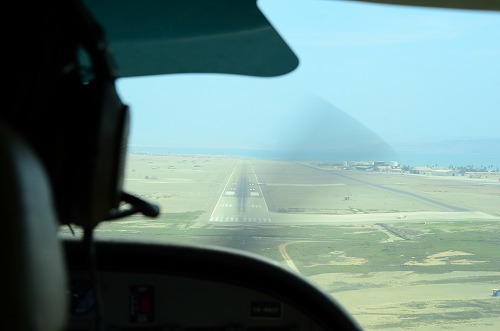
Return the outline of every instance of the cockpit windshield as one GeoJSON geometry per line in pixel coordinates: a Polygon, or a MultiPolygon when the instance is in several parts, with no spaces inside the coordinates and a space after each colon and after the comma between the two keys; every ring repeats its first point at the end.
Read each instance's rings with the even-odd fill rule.
{"type": "Polygon", "coordinates": [[[500,211],[500,15],[496,12],[408,7],[345,1],[259,0],[259,8],[298,57],[299,65],[293,72],[273,77],[259,77],[213,73],[172,74],[118,79],[119,94],[131,109],[131,125],[125,174],[125,189],[160,207],[160,216],[154,219],[136,215],[97,226],[96,237],[163,242],[198,243],[244,250],[272,259],[309,278],[345,306],[365,330],[409,329],[496,330],[500,327],[500,260],[498,256],[500,211]]]}

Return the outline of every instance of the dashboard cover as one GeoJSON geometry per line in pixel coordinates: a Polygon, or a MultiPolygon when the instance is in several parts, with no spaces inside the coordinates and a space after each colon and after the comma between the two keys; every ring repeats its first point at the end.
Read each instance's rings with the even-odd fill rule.
{"type": "MultiPolygon", "coordinates": [[[[289,270],[277,263],[249,253],[211,246],[184,245],[164,243],[148,243],[106,240],[95,241],[95,245],[99,287],[102,291],[105,326],[120,329],[139,327],[177,327],[181,329],[200,328],[204,330],[223,330],[232,325],[251,330],[290,330],[296,328],[307,330],[361,330],[355,320],[329,295],[305,278],[289,270]],[[153,300],[158,303],[153,309],[153,300]],[[145,295],[147,303],[142,303],[145,295]]],[[[72,297],[81,296],[90,289],[81,285],[85,283],[85,255],[80,241],[67,239],[64,243],[71,282],[75,287],[71,289],[72,297]]],[[[73,308],[73,314],[69,330],[84,328],[86,321],[91,322],[93,315],[81,299],[73,308]]]]}

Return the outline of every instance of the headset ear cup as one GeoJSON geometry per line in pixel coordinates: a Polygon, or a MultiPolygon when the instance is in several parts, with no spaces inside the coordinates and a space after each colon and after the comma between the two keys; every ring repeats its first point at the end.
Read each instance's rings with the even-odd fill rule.
{"type": "Polygon", "coordinates": [[[96,80],[94,88],[95,95],[93,99],[96,103],[92,112],[96,111],[95,129],[93,142],[94,146],[89,149],[91,155],[88,155],[92,160],[90,169],[83,170],[89,174],[80,178],[88,181],[80,183],[86,194],[80,196],[80,206],[76,221],[80,226],[92,228],[107,217],[112,209],[118,208],[123,186],[123,176],[129,130],[129,108],[121,102],[112,80],[96,80]]]}

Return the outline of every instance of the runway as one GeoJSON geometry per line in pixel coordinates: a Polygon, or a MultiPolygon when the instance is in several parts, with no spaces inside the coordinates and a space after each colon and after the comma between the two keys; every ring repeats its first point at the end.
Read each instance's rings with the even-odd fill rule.
{"type": "Polygon", "coordinates": [[[272,215],[269,211],[265,200],[256,174],[251,161],[245,160],[239,160],[236,164],[214,209],[210,217],[209,222],[226,223],[272,223],[272,215]]]}

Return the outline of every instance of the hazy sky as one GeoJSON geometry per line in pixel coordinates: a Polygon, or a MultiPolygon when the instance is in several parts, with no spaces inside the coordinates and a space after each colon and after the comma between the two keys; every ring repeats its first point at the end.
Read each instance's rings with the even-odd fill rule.
{"type": "MultiPolygon", "coordinates": [[[[368,133],[377,135],[393,146],[414,142],[481,138],[500,139],[500,13],[431,9],[421,9],[341,1],[321,1],[265,0],[259,2],[261,9],[298,56],[301,63],[297,70],[282,77],[264,78],[210,74],[171,75],[119,80],[119,90],[124,101],[130,105],[132,114],[131,145],[152,144],[167,146],[205,145],[262,147],[285,146],[284,140],[327,128],[324,117],[306,118],[315,105],[321,104],[323,112],[341,113],[359,121],[358,129],[364,125],[368,133]]],[[[332,125],[331,131],[341,132],[339,126],[332,125]]]]}

